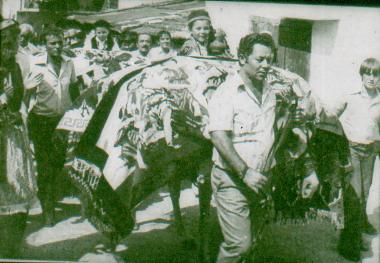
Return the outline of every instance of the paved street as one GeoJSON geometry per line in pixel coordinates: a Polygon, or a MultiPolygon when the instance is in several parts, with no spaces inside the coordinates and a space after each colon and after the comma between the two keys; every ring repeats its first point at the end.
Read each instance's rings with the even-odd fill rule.
{"type": "MultiPolygon", "coordinates": [[[[41,227],[41,219],[40,208],[36,207],[31,211],[24,243],[21,251],[23,259],[29,259],[91,262],[116,262],[114,255],[104,252],[103,248],[106,239],[93,228],[87,221],[76,223],[80,214],[79,200],[70,196],[61,201],[57,210],[59,222],[53,228],[41,227]]],[[[195,246],[184,242],[176,233],[173,223],[171,203],[169,195],[166,189],[160,189],[138,207],[136,215],[137,223],[133,233],[120,243],[117,248],[117,256],[127,262],[197,262],[195,246]]],[[[258,248],[258,262],[332,262],[349,263],[336,253],[338,233],[333,226],[325,221],[314,221],[306,224],[299,223],[282,225],[276,224],[270,225],[265,231],[264,238],[258,248]]],[[[197,240],[198,211],[197,197],[188,182],[187,187],[183,188],[181,196],[181,206],[188,232],[197,240]]],[[[214,261],[217,253],[218,246],[222,239],[215,212],[213,207],[211,218],[211,225],[210,256],[214,261]]],[[[366,241],[370,244],[371,249],[364,254],[364,263],[375,263],[379,257],[379,235],[375,237],[366,237],[366,241]]],[[[369,218],[379,227],[380,210],[378,207],[369,218]]]]}

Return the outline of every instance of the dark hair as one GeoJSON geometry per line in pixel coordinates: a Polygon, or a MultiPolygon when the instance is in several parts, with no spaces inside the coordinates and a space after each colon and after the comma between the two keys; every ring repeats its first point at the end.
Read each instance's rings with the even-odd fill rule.
{"type": "Polygon", "coordinates": [[[128,36],[133,39],[137,40],[138,34],[137,32],[129,30],[123,30],[121,34],[122,37],[124,37],[128,36]]]}
{"type": "Polygon", "coordinates": [[[53,26],[49,26],[43,31],[42,35],[42,39],[46,44],[46,40],[47,36],[55,36],[63,38],[63,32],[60,28],[53,26]]]}
{"type": "Polygon", "coordinates": [[[162,30],[158,32],[158,37],[160,38],[164,35],[168,35],[171,39],[171,35],[170,32],[165,30],[162,30]]]}
{"type": "Polygon", "coordinates": [[[369,74],[371,73],[375,75],[379,75],[380,73],[380,63],[377,59],[373,58],[366,58],[362,63],[360,67],[359,73],[362,77],[364,73],[365,74],[369,74]]]}
{"type": "Polygon", "coordinates": [[[256,44],[260,44],[271,48],[273,55],[273,62],[275,62],[277,57],[277,52],[275,44],[273,39],[271,35],[267,33],[252,33],[245,36],[240,40],[238,50],[238,57],[247,57],[251,54],[253,50],[253,46],[256,44]]]}
{"type": "Polygon", "coordinates": [[[64,29],[71,29],[69,28],[81,29],[81,24],[78,20],[72,19],[68,19],[64,18],[59,20],[55,23],[55,26],[64,29]]]}
{"type": "Polygon", "coordinates": [[[93,26],[94,29],[99,28],[97,27],[107,28],[109,31],[111,27],[111,24],[105,20],[99,20],[95,22],[93,26]]]}

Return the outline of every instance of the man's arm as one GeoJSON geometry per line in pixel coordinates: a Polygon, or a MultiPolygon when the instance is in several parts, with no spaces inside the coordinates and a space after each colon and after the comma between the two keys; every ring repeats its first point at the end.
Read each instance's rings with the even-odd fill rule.
{"type": "Polygon", "coordinates": [[[233,169],[239,176],[241,178],[243,178],[245,174],[248,169],[248,167],[245,162],[244,162],[236,151],[233,145],[230,135],[231,132],[227,131],[214,131],[210,133],[211,137],[211,140],[215,147],[218,151],[222,157],[233,169]]]}
{"type": "Polygon", "coordinates": [[[257,193],[265,184],[267,180],[265,176],[251,168],[250,169],[244,161],[236,151],[234,147],[228,131],[212,131],[210,135],[211,135],[211,139],[215,147],[224,160],[230,165],[239,177],[246,185],[257,193]]]}

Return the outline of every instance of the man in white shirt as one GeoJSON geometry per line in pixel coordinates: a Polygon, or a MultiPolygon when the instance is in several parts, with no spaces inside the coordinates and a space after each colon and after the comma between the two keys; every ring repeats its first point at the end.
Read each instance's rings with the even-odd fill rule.
{"type": "Polygon", "coordinates": [[[40,200],[46,225],[50,225],[54,224],[54,199],[56,188],[55,179],[63,166],[64,158],[64,153],[55,147],[53,141],[53,134],[58,123],[65,112],[72,104],[73,99],[79,94],[73,62],[62,56],[63,40],[63,35],[62,31],[56,28],[49,28],[44,35],[47,53],[35,58],[31,67],[31,78],[33,78],[34,87],[28,87],[31,91],[35,93],[36,101],[32,108],[28,118],[28,126],[30,138],[33,141],[38,174],[38,196],[40,200]]]}
{"type": "Polygon", "coordinates": [[[129,65],[145,63],[150,63],[151,61],[150,53],[152,46],[152,36],[148,33],[141,33],[138,35],[137,44],[137,50],[130,52],[131,56],[132,56],[130,60],[128,62],[129,65]]]}
{"type": "Polygon", "coordinates": [[[19,43],[18,51],[16,57],[17,62],[20,66],[23,78],[25,80],[30,71],[30,62],[31,56],[33,56],[42,53],[42,50],[41,50],[31,43],[34,34],[34,30],[32,26],[28,24],[20,24],[19,27],[20,28],[19,43]]]}
{"type": "Polygon", "coordinates": [[[380,135],[380,63],[377,59],[371,58],[367,58],[361,65],[359,72],[362,79],[362,87],[356,91],[345,96],[344,101],[335,109],[327,113],[338,118],[349,143],[350,152],[353,171],[351,176],[348,180],[345,192],[345,227],[341,234],[341,238],[338,249],[341,254],[352,260],[360,260],[360,247],[356,246],[362,244],[361,233],[372,234],[376,234],[377,230],[369,223],[366,212],[366,205],[374,171],[375,156],[379,153],[380,135]]]}
{"type": "Polygon", "coordinates": [[[217,262],[241,262],[247,257],[256,236],[252,230],[259,223],[262,215],[255,215],[259,197],[251,194],[262,191],[267,182],[267,178],[263,173],[268,172],[272,165],[268,165],[267,161],[275,140],[274,128],[276,111],[276,95],[274,90],[267,82],[267,75],[272,63],[275,51],[275,45],[271,36],[267,34],[251,34],[242,38],[239,45],[238,53],[240,69],[236,74],[228,76],[226,80],[215,92],[209,103],[209,129],[212,141],[215,147],[213,155],[214,164],[211,176],[211,181],[217,209],[219,221],[224,237],[224,241],[220,247],[217,262]]]}

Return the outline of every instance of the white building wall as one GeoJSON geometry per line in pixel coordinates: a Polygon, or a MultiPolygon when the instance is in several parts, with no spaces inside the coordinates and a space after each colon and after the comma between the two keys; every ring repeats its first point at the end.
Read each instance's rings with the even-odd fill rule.
{"type": "Polygon", "coordinates": [[[269,4],[259,3],[246,3],[214,2],[206,2],[206,7],[210,14],[214,27],[220,27],[225,30],[232,52],[236,54],[236,48],[241,37],[250,32],[251,28],[250,17],[255,16],[265,17],[275,19],[279,19],[287,17],[314,20],[338,20],[336,32],[331,27],[327,32],[323,22],[316,22],[313,28],[313,37],[311,57],[310,83],[323,97],[325,89],[344,92],[360,85],[360,80],[357,75],[358,67],[363,59],[371,56],[380,57],[380,9],[376,8],[344,7],[335,7],[304,5],[269,4]],[[335,37],[335,41],[325,41],[335,37]],[[331,52],[325,51],[332,48],[331,52]]]}
{"type": "Polygon", "coordinates": [[[10,19],[8,18],[16,19],[17,11],[20,11],[22,6],[23,1],[21,0],[1,0],[1,3],[0,8],[2,17],[5,18],[10,19]]]}
{"type": "MultiPolygon", "coordinates": [[[[118,8],[121,9],[130,8],[139,6],[144,5],[150,5],[162,3],[170,2],[170,0],[119,0],[118,3],[118,8]]],[[[173,2],[172,0],[171,2],[173,2]]]]}

